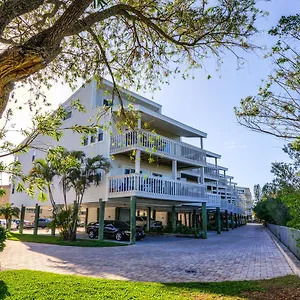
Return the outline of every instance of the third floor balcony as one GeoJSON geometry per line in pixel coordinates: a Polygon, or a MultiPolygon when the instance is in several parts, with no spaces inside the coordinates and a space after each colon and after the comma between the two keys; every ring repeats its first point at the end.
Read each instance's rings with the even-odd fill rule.
{"type": "Polygon", "coordinates": [[[182,169],[194,166],[205,166],[206,162],[206,156],[204,150],[195,146],[176,140],[172,139],[144,130],[135,131],[131,130],[121,134],[113,135],[111,138],[110,152],[112,155],[117,154],[126,154],[130,155],[134,150],[141,150],[142,154],[141,159],[147,159],[152,156],[157,157],[162,164],[171,164],[172,159],[178,161],[178,169],[182,169]]]}

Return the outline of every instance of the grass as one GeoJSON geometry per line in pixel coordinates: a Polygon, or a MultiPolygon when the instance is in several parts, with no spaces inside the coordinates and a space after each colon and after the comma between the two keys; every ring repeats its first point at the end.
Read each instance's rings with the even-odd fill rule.
{"type": "Polygon", "coordinates": [[[108,247],[123,246],[127,244],[115,242],[102,241],[102,242],[95,240],[81,239],[77,239],[77,241],[64,241],[57,237],[56,236],[44,235],[22,234],[16,233],[10,232],[12,233],[8,233],[8,240],[26,242],[42,243],[47,244],[52,244],[64,246],[68,246],[89,247],[108,247]]]}
{"type": "Polygon", "coordinates": [[[78,276],[53,274],[39,271],[20,270],[18,271],[4,271],[0,272],[0,299],[26,300],[27,299],[43,300],[52,299],[64,299],[68,300],[81,299],[89,300],[90,299],[137,299],[141,300],[150,299],[156,300],[167,299],[177,300],[182,299],[204,300],[217,299],[221,300],[246,299],[299,299],[300,295],[300,278],[293,276],[288,276],[270,280],[210,283],[148,283],[124,281],[109,280],[78,276]]]}

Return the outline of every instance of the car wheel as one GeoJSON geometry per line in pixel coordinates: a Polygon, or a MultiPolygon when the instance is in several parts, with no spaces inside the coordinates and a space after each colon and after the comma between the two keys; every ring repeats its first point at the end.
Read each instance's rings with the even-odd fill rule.
{"type": "Polygon", "coordinates": [[[123,240],[123,236],[121,232],[117,232],[115,235],[115,239],[118,241],[122,241],[123,240]]]}
{"type": "Polygon", "coordinates": [[[89,238],[91,239],[95,239],[96,237],[95,232],[92,230],[91,229],[88,233],[89,238]]]}

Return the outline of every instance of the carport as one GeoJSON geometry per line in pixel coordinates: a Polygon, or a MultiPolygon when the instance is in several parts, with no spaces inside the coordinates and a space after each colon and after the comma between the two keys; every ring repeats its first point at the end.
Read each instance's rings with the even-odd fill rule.
{"type": "Polygon", "coordinates": [[[201,211],[202,216],[202,220],[203,238],[207,239],[207,220],[206,199],[204,199],[195,204],[195,200],[193,198],[193,202],[178,200],[166,200],[142,197],[134,196],[130,196],[128,197],[121,197],[109,198],[107,202],[101,199],[99,201],[99,212],[98,216],[99,226],[98,240],[103,240],[104,228],[104,223],[105,209],[111,207],[129,208],[130,232],[130,244],[135,244],[136,240],[136,213],[137,209],[147,211],[147,229],[151,228],[150,227],[150,221],[151,211],[155,216],[155,212],[166,212],[171,213],[171,223],[174,232],[176,230],[177,218],[177,213],[193,214],[193,224],[196,224],[196,213],[201,211]]]}

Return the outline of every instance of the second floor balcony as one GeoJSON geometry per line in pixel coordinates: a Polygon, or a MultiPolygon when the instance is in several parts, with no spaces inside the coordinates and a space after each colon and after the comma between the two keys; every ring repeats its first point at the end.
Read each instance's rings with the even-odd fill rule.
{"type": "Polygon", "coordinates": [[[205,166],[206,162],[206,156],[204,150],[195,146],[176,140],[171,139],[154,133],[143,130],[136,131],[132,131],[112,136],[111,139],[110,152],[112,155],[122,153],[127,154],[135,150],[141,150],[145,157],[154,156],[159,157],[163,164],[170,164],[172,160],[176,160],[179,163],[177,168],[181,168],[195,166],[205,166]]]}
{"type": "Polygon", "coordinates": [[[146,176],[142,174],[133,173],[133,174],[122,175],[109,177],[109,197],[113,198],[135,196],[147,198],[160,199],[165,200],[184,201],[188,202],[190,201],[202,203],[207,201],[206,188],[205,186],[199,184],[189,183],[183,181],[166,178],[151,176],[146,176]]]}

